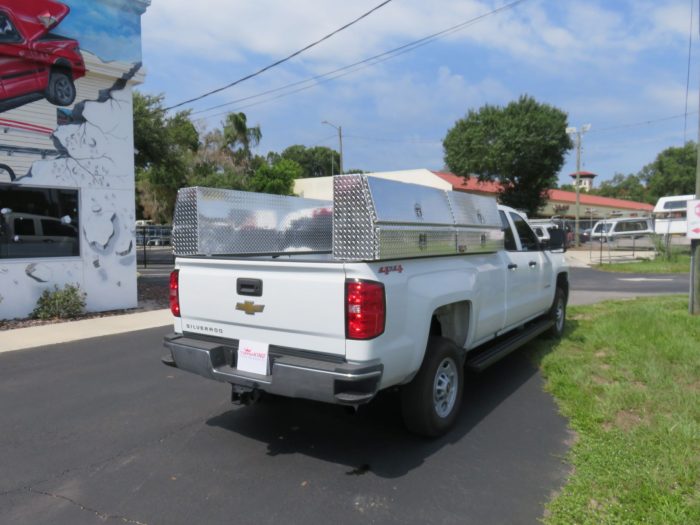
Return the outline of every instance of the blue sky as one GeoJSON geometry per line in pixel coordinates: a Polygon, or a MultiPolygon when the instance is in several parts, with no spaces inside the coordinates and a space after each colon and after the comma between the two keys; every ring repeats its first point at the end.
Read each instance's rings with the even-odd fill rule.
{"type": "MultiPolygon", "coordinates": [[[[598,182],[617,173],[636,173],[664,149],[698,137],[698,0],[529,0],[414,51],[297,93],[272,100],[278,93],[216,109],[208,108],[313,77],[464,22],[509,2],[485,0],[440,0],[395,0],[366,19],[289,62],[242,84],[189,106],[202,129],[218,126],[226,110],[243,110],[252,124],[260,124],[264,136],[257,152],[280,151],[291,144],[337,146],[337,133],[320,121],[327,120],[344,128],[344,167],[376,171],[421,168],[443,168],[442,138],[458,118],[486,103],[504,105],[526,93],[569,114],[569,126],[592,125],[583,140],[583,168],[599,174],[598,182]],[[685,114],[691,3],[694,2],[688,118],[668,118],[685,114]]],[[[164,93],[169,106],[246,75],[308,44],[378,4],[379,0],[232,1],[226,0],[155,0],[142,19],[143,59],[148,78],[140,90],[149,93],[164,93]]],[[[570,152],[559,182],[569,182],[568,174],[575,170],[575,152],[570,152]]]]}
{"type": "Polygon", "coordinates": [[[102,2],[91,0],[63,0],[66,4],[70,6],[71,12],[60,24],[56,29],[56,33],[78,39],[82,49],[89,51],[107,62],[117,60],[129,62],[137,62],[141,60],[141,51],[138,38],[140,30],[140,18],[138,14],[121,8],[121,4],[127,5],[131,0],[109,0],[109,2],[102,2]]]}

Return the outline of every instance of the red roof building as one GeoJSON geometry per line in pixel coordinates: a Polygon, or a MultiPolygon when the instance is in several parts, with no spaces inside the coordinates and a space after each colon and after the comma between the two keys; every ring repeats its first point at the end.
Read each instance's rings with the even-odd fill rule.
{"type": "MultiPolygon", "coordinates": [[[[466,179],[449,172],[416,169],[399,171],[370,173],[367,175],[415,184],[420,184],[444,190],[451,190],[492,196],[496,196],[501,191],[501,185],[496,182],[479,182],[476,176],[466,179]]],[[[585,192],[580,192],[579,217],[583,219],[598,219],[613,216],[648,216],[654,208],[651,204],[591,195],[585,192]]],[[[545,206],[538,212],[538,216],[545,217],[559,216],[567,218],[574,218],[576,214],[576,192],[553,189],[548,191],[548,200],[545,206]]],[[[296,179],[294,193],[303,197],[329,200],[333,198],[332,177],[317,177],[305,179],[296,179]]]]}
{"type": "Polygon", "coordinates": [[[574,187],[576,184],[576,179],[578,174],[578,184],[580,188],[588,192],[593,188],[593,179],[598,175],[592,172],[584,171],[578,171],[580,172],[575,172],[569,175],[574,181],[574,187]]]}
{"type": "MultiPolygon", "coordinates": [[[[592,195],[585,193],[579,193],[580,217],[602,217],[617,214],[627,216],[638,216],[650,214],[653,209],[653,205],[645,203],[592,195]]],[[[452,186],[452,190],[488,195],[492,195],[500,192],[501,184],[493,182],[479,182],[477,178],[473,177],[466,180],[449,172],[432,171],[435,175],[452,186]]],[[[548,204],[540,211],[540,215],[547,216],[559,215],[569,217],[575,217],[576,192],[556,189],[548,190],[548,204]]]]}

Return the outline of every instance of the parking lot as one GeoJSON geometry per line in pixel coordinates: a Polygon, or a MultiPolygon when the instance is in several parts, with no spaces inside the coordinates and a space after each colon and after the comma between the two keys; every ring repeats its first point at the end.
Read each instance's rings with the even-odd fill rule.
{"type": "Polygon", "coordinates": [[[161,365],[161,340],[168,327],[137,332],[4,354],[0,355],[0,464],[14,475],[0,479],[0,523],[91,523],[120,520],[127,523],[327,523],[535,523],[542,514],[544,503],[563,482],[568,468],[563,461],[569,435],[551,397],[542,391],[542,378],[526,355],[517,353],[469,383],[457,428],[442,440],[430,441],[407,435],[402,426],[395,396],[388,392],[355,415],[340,407],[270,397],[251,407],[231,406],[227,387],[161,365]]]}

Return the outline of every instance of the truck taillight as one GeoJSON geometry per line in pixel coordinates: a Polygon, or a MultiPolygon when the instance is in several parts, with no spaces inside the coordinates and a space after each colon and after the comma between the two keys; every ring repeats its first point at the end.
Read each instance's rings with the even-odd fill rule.
{"type": "Polygon", "coordinates": [[[384,333],[386,312],[384,287],[382,283],[372,281],[348,280],[346,284],[346,335],[347,339],[365,340],[374,338],[384,333]]]}
{"type": "Polygon", "coordinates": [[[179,292],[179,270],[173,270],[170,275],[169,288],[169,301],[171,313],[176,317],[180,317],[179,292]]]}

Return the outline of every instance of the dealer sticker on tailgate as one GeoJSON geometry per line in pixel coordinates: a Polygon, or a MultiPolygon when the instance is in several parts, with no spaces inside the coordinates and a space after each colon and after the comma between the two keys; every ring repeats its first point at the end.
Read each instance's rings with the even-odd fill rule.
{"type": "Polygon", "coordinates": [[[269,361],[268,356],[269,348],[269,344],[255,341],[240,340],[238,349],[237,366],[237,370],[263,375],[269,375],[269,361]]]}

